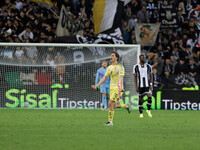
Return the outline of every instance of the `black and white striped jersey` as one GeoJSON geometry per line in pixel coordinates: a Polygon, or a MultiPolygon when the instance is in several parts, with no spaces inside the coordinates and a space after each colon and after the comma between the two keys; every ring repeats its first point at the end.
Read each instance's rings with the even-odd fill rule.
{"type": "Polygon", "coordinates": [[[142,65],[140,64],[136,64],[135,66],[134,64],[133,70],[133,74],[137,74],[137,86],[140,88],[147,87],[151,86],[149,85],[150,83],[150,79],[149,81],[150,77],[150,74],[152,74],[152,69],[151,65],[147,64],[142,65]]]}

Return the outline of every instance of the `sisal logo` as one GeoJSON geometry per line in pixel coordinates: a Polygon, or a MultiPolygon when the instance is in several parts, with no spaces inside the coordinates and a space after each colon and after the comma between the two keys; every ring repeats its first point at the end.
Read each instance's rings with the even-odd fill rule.
{"type": "MultiPolygon", "coordinates": [[[[130,101],[131,105],[131,109],[138,109],[138,102],[139,98],[138,95],[131,95],[131,92],[130,91],[126,91],[122,93],[122,97],[124,93],[124,100],[122,99],[119,100],[119,103],[122,104],[126,103],[127,105],[130,101]]],[[[157,91],[156,93],[156,97],[154,96],[152,96],[152,104],[151,109],[161,109],[161,97],[162,93],[161,91],[157,91]]],[[[147,105],[148,101],[147,102],[148,97],[146,96],[144,96],[143,99],[144,100],[143,107],[145,109],[147,109],[147,105]]]]}
{"type": "MultiPolygon", "coordinates": [[[[6,91],[6,99],[8,100],[5,104],[5,106],[9,108],[24,107],[25,102],[28,102],[29,104],[28,108],[36,108],[37,106],[40,108],[57,108],[57,101],[58,93],[58,89],[52,90],[52,91],[51,95],[49,92],[48,94],[44,93],[38,94],[33,93],[29,93],[28,94],[27,89],[18,90],[20,89],[11,89],[6,91]]],[[[55,84],[50,87],[52,88],[63,88],[63,85],[59,84],[55,84]]],[[[67,84],[65,84],[64,88],[68,89],[69,87],[69,85],[67,84]]]]}
{"type": "Polygon", "coordinates": [[[10,89],[6,91],[6,101],[5,106],[9,108],[13,108],[20,107],[22,108],[27,107],[26,105],[27,103],[29,108],[37,108],[35,107],[42,108],[98,108],[99,102],[100,101],[87,101],[86,99],[77,101],[71,100],[68,98],[58,98],[63,94],[59,94],[59,89],[68,89],[70,85],[66,84],[64,86],[60,84],[55,84],[51,86],[51,88],[48,93],[37,93],[37,94],[27,90],[30,90],[28,89],[10,89]]]}

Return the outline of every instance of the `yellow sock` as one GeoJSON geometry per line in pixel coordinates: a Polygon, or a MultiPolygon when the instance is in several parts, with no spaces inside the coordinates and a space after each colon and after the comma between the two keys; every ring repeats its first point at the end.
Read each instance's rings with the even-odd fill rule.
{"type": "Polygon", "coordinates": [[[126,104],[121,104],[121,108],[126,108],[126,104]]]}
{"type": "Polygon", "coordinates": [[[109,109],[109,121],[113,121],[114,111],[110,111],[109,109]]]}

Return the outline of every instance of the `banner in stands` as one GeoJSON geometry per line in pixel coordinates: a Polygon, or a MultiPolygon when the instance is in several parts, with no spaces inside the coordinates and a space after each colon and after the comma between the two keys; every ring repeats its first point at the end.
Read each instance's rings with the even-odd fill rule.
{"type": "Polygon", "coordinates": [[[76,18],[73,18],[72,15],[70,15],[67,13],[64,5],[62,5],[62,8],[61,8],[59,20],[57,25],[56,34],[58,37],[61,36],[67,36],[78,35],[76,34],[81,35],[83,35],[84,23],[83,19],[85,11],[85,8],[84,8],[82,13],[81,16],[76,16],[76,18]]]}
{"type": "Polygon", "coordinates": [[[177,28],[178,26],[178,18],[176,5],[172,4],[174,3],[170,3],[167,5],[161,5],[160,12],[161,28],[177,28]]]}
{"type": "MultiPolygon", "coordinates": [[[[96,0],[94,6],[93,11],[94,21],[94,25],[96,36],[88,37],[82,36],[78,34],[72,34],[75,36],[62,36],[62,30],[60,31],[61,33],[58,34],[62,37],[58,37],[52,40],[52,43],[69,43],[90,44],[125,44],[126,42],[124,39],[123,35],[121,30],[123,13],[124,7],[130,0],[121,1],[111,0],[106,0],[100,1],[96,0]],[[103,8],[101,12],[98,12],[99,8],[103,8]],[[103,7],[104,8],[106,9],[104,11],[103,7]],[[113,7],[112,8],[112,9],[109,8],[113,7]]],[[[64,30],[67,26],[64,24],[62,25],[61,18],[65,18],[63,19],[66,20],[66,15],[63,15],[65,17],[61,17],[63,16],[61,15],[59,20],[61,22],[57,24],[59,24],[57,30],[58,31],[61,26],[61,25],[64,30]]],[[[63,10],[61,13],[65,14],[63,10]]]]}
{"type": "Polygon", "coordinates": [[[107,30],[114,27],[115,26],[119,26],[117,25],[121,24],[121,17],[123,10],[121,10],[121,6],[120,5],[124,6],[125,5],[132,0],[119,1],[115,0],[95,0],[94,2],[93,11],[93,15],[95,31],[95,34],[98,34],[107,30]]]}
{"type": "Polygon", "coordinates": [[[52,1],[50,0],[33,0],[31,1],[36,3],[41,7],[45,7],[43,8],[51,9],[51,8],[53,5],[52,1]]]}
{"type": "Polygon", "coordinates": [[[200,75],[197,74],[195,77],[193,77],[190,75],[189,74],[179,75],[177,75],[173,74],[169,76],[169,80],[167,81],[169,81],[168,86],[171,88],[175,88],[182,89],[184,87],[192,87],[192,86],[194,87],[196,85],[200,85],[200,75]]]}
{"type": "Polygon", "coordinates": [[[136,23],[135,26],[135,31],[137,44],[140,44],[144,46],[153,46],[155,43],[157,36],[160,26],[160,23],[148,23],[150,24],[142,23],[136,23]]]}

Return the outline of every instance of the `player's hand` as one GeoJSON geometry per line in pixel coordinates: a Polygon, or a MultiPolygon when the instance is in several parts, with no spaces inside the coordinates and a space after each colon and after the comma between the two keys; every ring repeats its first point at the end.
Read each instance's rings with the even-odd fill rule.
{"type": "Polygon", "coordinates": [[[136,92],[138,93],[139,92],[139,88],[137,86],[136,88],[136,92]]]}
{"type": "Polygon", "coordinates": [[[91,88],[95,90],[97,89],[96,85],[91,85],[91,88]]]}
{"type": "Polygon", "coordinates": [[[123,87],[121,90],[121,92],[124,92],[125,91],[123,87]]]}

